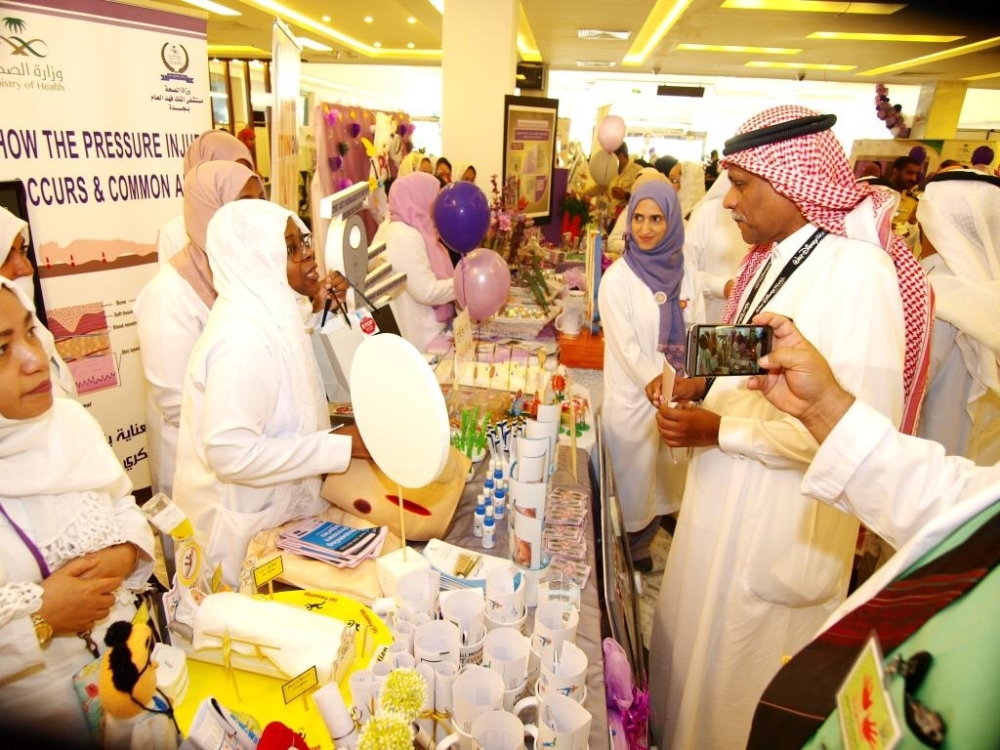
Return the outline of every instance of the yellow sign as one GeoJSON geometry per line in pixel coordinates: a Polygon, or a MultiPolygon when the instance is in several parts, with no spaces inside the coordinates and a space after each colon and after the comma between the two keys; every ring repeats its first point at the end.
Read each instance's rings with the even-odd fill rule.
{"type": "Polygon", "coordinates": [[[220,591],[220,587],[222,579],[222,572],[221,563],[217,565],[211,581],[211,589],[212,593],[216,593],[220,591]]]}
{"type": "Polygon", "coordinates": [[[149,622],[150,614],[146,601],[143,601],[131,621],[133,625],[149,622]]]}
{"type": "Polygon", "coordinates": [[[285,704],[287,704],[302,696],[310,690],[318,686],[318,675],[316,667],[314,666],[297,676],[282,685],[282,692],[285,704]]]}
{"type": "Polygon", "coordinates": [[[281,555],[254,569],[254,579],[256,587],[259,588],[268,583],[283,573],[283,561],[281,555]]]}
{"type": "Polygon", "coordinates": [[[844,747],[850,750],[889,750],[896,746],[901,736],[901,730],[892,705],[891,698],[885,686],[881,650],[873,634],[865,646],[837,694],[837,702],[844,747]]]}

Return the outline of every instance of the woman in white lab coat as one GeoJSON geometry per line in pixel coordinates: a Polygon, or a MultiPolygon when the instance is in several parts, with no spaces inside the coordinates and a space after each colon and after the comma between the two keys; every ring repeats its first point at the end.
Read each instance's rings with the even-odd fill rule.
{"type": "Polygon", "coordinates": [[[443,331],[454,316],[454,269],[448,252],[438,239],[431,213],[432,207],[440,189],[440,183],[435,176],[418,171],[399,178],[393,182],[388,199],[389,219],[380,226],[372,244],[386,242],[386,258],[396,272],[405,272],[407,276],[405,288],[393,301],[392,308],[403,337],[423,353],[434,338],[443,331]]]}
{"type": "Polygon", "coordinates": [[[241,198],[261,198],[264,193],[260,178],[244,165],[228,161],[212,161],[196,165],[185,177],[184,215],[190,240],[187,247],[160,268],[140,292],[134,305],[140,349],[146,384],[146,431],[153,491],[172,496],[183,380],[191,350],[204,328],[217,294],[212,281],[213,275],[205,249],[205,241],[209,220],[222,205],[241,198]]]}
{"type": "Polygon", "coordinates": [[[297,262],[311,255],[303,239],[304,225],[285,208],[260,200],[243,200],[222,206],[209,224],[206,246],[219,296],[211,310],[205,330],[191,354],[184,385],[173,497],[206,539],[210,565],[222,564],[223,580],[232,587],[238,585],[248,543],[259,532],[296,518],[314,515],[329,506],[319,496],[322,473],[345,472],[353,455],[366,455],[359,437],[330,433],[329,413],[318,368],[287,274],[287,261],[297,262]]]}
{"type": "Polygon", "coordinates": [[[684,232],[677,191],[664,181],[650,180],[634,190],[628,208],[629,226],[624,255],[609,268],[600,284],[599,305],[605,340],[603,400],[603,422],[626,529],[630,534],[633,559],[639,569],[651,569],[649,545],[660,517],[678,510],[687,466],[683,450],[672,456],[656,431],[655,409],[646,395],[646,385],[663,377],[664,363],[669,361],[680,375],[684,370],[686,326],[704,321],[704,306],[695,271],[685,268],[683,252],[684,232]]]}
{"type": "Polygon", "coordinates": [[[8,280],[0,278],[0,477],[0,657],[0,733],[7,747],[89,747],[90,737],[81,704],[72,684],[72,675],[94,658],[91,649],[102,643],[104,629],[116,619],[131,619],[133,595],[150,576],[154,547],[149,525],[133,501],[131,483],[97,423],[75,399],[54,398],[48,357],[37,334],[40,327],[30,300],[8,280]]]}

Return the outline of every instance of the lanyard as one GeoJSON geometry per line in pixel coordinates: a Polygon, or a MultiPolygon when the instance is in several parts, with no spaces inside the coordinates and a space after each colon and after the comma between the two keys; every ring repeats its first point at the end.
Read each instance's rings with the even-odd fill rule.
{"type": "MultiPolygon", "coordinates": [[[[786,264],[749,317],[750,320],[759,313],[764,307],[783,286],[791,276],[825,237],[829,232],[819,227],[798,250],[786,264]]],[[[738,324],[745,322],[747,312],[757,293],[770,266],[772,259],[768,258],[766,265],[757,278],[747,298],[734,322],[738,324]]]]}
{"type": "Polygon", "coordinates": [[[41,573],[42,579],[46,579],[50,574],[50,570],[40,550],[21,528],[8,514],[1,504],[0,506],[0,514],[2,514],[27,547],[36,561],[41,573]]]}

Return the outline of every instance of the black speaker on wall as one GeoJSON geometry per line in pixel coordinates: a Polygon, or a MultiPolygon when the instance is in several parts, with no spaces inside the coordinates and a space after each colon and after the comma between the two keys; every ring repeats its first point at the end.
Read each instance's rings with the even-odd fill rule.
{"type": "Polygon", "coordinates": [[[543,63],[523,62],[516,65],[516,80],[515,85],[523,91],[544,91],[546,87],[546,80],[547,68],[543,63]]]}
{"type": "Polygon", "coordinates": [[[661,85],[657,86],[657,96],[663,96],[686,97],[700,98],[704,97],[705,88],[700,86],[661,85]]]}

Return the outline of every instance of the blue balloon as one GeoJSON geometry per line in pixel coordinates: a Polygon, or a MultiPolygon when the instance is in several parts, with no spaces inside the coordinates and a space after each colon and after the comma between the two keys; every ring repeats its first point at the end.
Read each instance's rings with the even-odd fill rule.
{"type": "Polygon", "coordinates": [[[445,186],[437,196],[432,209],[433,221],[442,240],[451,250],[463,255],[478,247],[487,234],[490,222],[490,211],[489,202],[484,192],[475,183],[460,181],[445,186]]]}

